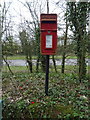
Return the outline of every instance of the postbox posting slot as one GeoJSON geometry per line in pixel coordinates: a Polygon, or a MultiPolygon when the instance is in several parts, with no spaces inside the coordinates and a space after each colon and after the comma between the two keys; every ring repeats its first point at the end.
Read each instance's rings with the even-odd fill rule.
{"type": "Polygon", "coordinates": [[[50,24],[55,23],[56,23],[56,20],[43,20],[40,22],[45,23],[50,23],[48,24],[52,23],[50,24]]]}
{"type": "Polygon", "coordinates": [[[41,21],[41,30],[51,30],[51,31],[56,29],[57,31],[56,21],[50,20],[48,21],[41,21]]]}
{"type": "Polygon", "coordinates": [[[51,31],[56,32],[58,30],[56,29],[52,29],[54,30],[50,29],[46,30],[45,29],[41,29],[41,32],[51,31]]]}

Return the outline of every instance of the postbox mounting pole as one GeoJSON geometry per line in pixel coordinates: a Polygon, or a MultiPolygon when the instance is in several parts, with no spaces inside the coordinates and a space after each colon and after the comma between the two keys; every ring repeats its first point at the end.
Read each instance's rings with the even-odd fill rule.
{"type": "MultiPolygon", "coordinates": [[[[48,95],[48,91],[49,79],[49,55],[46,55],[46,74],[45,87],[45,94],[48,95]]],[[[47,0],[47,14],[49,14],[49,0],[47,0]]]]}
{"type": "Polygon", "coordinates": [[[48,82],[49,78],[49,55],[46,55],[46,74],[45,87],[45,94],[48,95],[48,86],[49,80],[48,82]]]}

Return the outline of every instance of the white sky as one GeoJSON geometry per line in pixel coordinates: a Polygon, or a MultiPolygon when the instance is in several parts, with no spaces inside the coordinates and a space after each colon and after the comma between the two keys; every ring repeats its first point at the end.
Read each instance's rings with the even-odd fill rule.
{"type": "MultiPolygon", "coordinates": [[[[43,13],[47,13],[47,9],[46,11],[47,7],[46,7],[47,5],[47,0],[1,0],[0,1],[2,5],[5,1],[6,5],[7,8],[9,4],[10,1],[11,3],[9,10],[7,14],[8,19],[9,21],[11,16],[11,26],[14,26],[10,29],[12,29],[12,35],[13,33],[17,35],[19,31],[19,24],[22,22],[24,22],[24,20],[31,21],[31,18],[29,10],[25,7],[24,6],[21,2],[25,3],[26,1],[28,2],[39,1],[38,3],[39,3],[37,7],[38,7],[41,2],[40,1],[42,1],[43,7],[43,13]]],[[[59,1],[61,1],[59,0],[49,0],[49,13],[54,13],[58,14],[58,20],[59,24],[64,24],[63,16],[65,11],[65,10],[62,8],[66,6],[64,5],[66,4],[62,4],[66,1],[64,0],[60,0],[62,1],[60,2],[61,6],[62,7],[58,7],[54,4],[59,1]],[[63,7],[62,6],[63,5],[63,7]]],[[[63,31],[59,31],[58,34],[59,35],[63,34],[63,31]]],[[[37,10],[38,16],[40,16],[40,10],[37,10]]],[[[65,26],[60,26],[63,27],[65,26]]]]}
{"type": "MultiPolygon", "coordinates": [[[[28,21],[31,21],[30,13],[28,9],[25,7],[24,6],[21,2],[25,3],[26,1],[30,2],[35,1],[39,1],[38,4],[39,2],[38,6],[40,3],[40,1],[42,1],[43,7],[43,13],[47,13],[47,6],[46,8],[47,4],[47,0],[4,0],[0,0],[1,4],[5,3],[3,2],[5,1],[6,5],[7,8],[9,4],[10,1],[11,3],[11,4],[7,14],[8,19],[10,20],[10,16],[11,18],[11,22],[12,20],[11,25],[12,27],[13,25],[12,31],[13,33],[18,34],[19,29],[17,28],[19,28],[19,24],[22,22],[24,22],[24,19],[28,21]],[[14,33],[13,31],[14,29],[14,33]]],[[[59,8],[54,4],[60,0],[49,0],[49,13],[54,13],[58,14],[58,18],[60,19],[61,24],[63,23],[64,25],[63,16],[65,11],[63,11],[63,8],[59,8]]],[[[62,3],[64,3],[65,1],[63,0],[61,0],[60,4],[62,5],[63,4],[63,5],[64,8],[66,6],[62,3]]],[[[37,11],[38,15],[39,17],[40,15],[40,10],[37,11]]],[[[61,34],[61,31],[60,33],[57,34],[61,34]]],[[[63,30],[62,32],[63,33],[63,30]]]]}
{"type": "MultiPolygon", "coordinates": [[[[0,1],[2,5],[4,2],[5,1],[7,7],[10,1],[11,2],[10,9],[9,7],[9,12],[8,13],[14,17],[18,17],[16,16],[20,17],[20,13],[24,18],[25,16],[25,19],[30,19],[29,13],[30,14],[28,9],[23,6],[22,3],[18,2],[20,1],[24,3],[26,2],[24,1],[26,1],[30,2],[34,0],[1,0],[0,1]]],[[[58,2],[58,0],[49,0],[49,13],[58,13],[56,14],[60,13],[60,9],[58,10],[59,9],[55,6],[55,2],[58,2]]],[[[46,8],[47,10],[46,5],[47,5],[45,0],[35,0],[38,1],[43,1],[41,2],[45,4],[43,4],[44,13],[47,13],[46,8]]],[[[21,21],[19,20],[21,19],[17,19],[17,22],[21,21]]],[[[60,0],[62,1],[61,4],[62,4],[64,0],[60,0]]]]}

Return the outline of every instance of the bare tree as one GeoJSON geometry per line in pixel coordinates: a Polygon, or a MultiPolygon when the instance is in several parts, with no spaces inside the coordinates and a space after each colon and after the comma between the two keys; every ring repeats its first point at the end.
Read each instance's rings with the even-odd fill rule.
{"type": "MultiPolygon", "coordinates": [[[[11,4],[10,2],[6,8],[6,4],[5,1],[1,7],[1,11],[0,22],[0,49],[2,45],[2,44],[6,42],[5,40],[7,39],[7,34],[8,26],[9,28],[10,20],[7,24],[6,19],[6,15],[11,4]],[[2,40],[2,36],[4,36],[6,39],[4,40],[2,40]]],[[[12,74],[13,74],[12,70],[10,68],[9,63],[8,65],[7,61],[2,53],[0,54],[1,60],[1,65],[2,63],[2,57],[3,59],[8,67],[8,68],[11,73],[12,74]],[[2,54],[2,55],[1,56],[1,54],[2,54]]]]}
{"type": "MultiPolygon", "coordinates": [[[[27,25],[27,29],[26,30],[29,34],[30,39],[30,43],[34,42],[32,43],[34,43],[34,48],[32,48],[36,50],[33,51],[35,51],[37,56],[36,71],[38,72],[39,66],[39,60],[41,63],[41,67],[44,73],[45,71],[45,67],[46,57],[41,55],[40,52],[40,26],[39,25],[40,21],[40,17],[39,17],[41,12],[42,12],[44,7],[41,6],[45,6],[46,2],[45,4],[43,3],[42,5],[42,1],[38,1],[34,0],[34,1],[24,3],[20,1],[18,2],[21,2],[24,6],[25,7],[26,7],[28,11],[29,9],[30,20],[25,20],[25,22],[27,25]],[[33,33],[33,37],[32,35],[33,33]]],[[[30,63],[32,64],[31,60],[30,63]]],[[[29,50],[30,52],[31,50],[32,49],[29,50]]]]}
{"type": "Polygon", "coordinates": [[[64,73],[65,68],[65,64],[66,52],[67,39],[68,31],[68,27],[67,14],[67,8],[66,10],[66,28],[64,40],[64,44],[63,49],[64,47],[62,58],[62,67],[61,72],[64,73]]]}

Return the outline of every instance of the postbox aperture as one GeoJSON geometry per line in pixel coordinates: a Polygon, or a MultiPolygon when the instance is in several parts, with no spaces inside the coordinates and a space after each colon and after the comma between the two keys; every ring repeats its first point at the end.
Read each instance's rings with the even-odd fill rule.
{"type": "Polygon", "coordinates": [[[41,30],[40,35],[40,40],[41,38],[40,43],[40,48],[41,54],[46,55],[54,55],[56,53],[57,43],[57,15],[55,14],[41,14],[40,19],[40,32],[41,30]]]}

